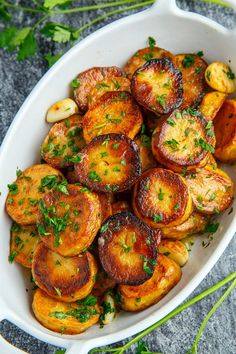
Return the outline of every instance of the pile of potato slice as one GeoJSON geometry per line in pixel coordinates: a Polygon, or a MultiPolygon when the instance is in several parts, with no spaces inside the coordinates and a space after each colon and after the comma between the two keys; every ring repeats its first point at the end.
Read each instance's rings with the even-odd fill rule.
{"type": "Polygon", "coordinates": [[[140,311],[157,302],[171,290],[181,279],[181,269],[188,260],[189,255],[183,239],[193,234],[216,231],[217,227],[211,219],[231,206],[234,192],[234,184],[228,175],[218,167],[215,158],[227,164],[236,160],[236,100],[226,98],[235,90],[234,75],[229,66],[220,62],[206,63],[201,52],[196,54],[188,53],[175,55],[164,49],[155,46],[153,38],[149,38],[149,47],[138,50],[122,69],[115,67],[93,67],[79,74],[72,82],[74,98],[66,98],[50,107],[46,115],[46,121],[52,125],[40,148],[42,163],[28,167],[24,172],[18,170],[16,181],[8,185],[9,193],[6,202],[6,211],[13,220],[9,259],[31,269],[34,282],[37,286],[33,299],[33,312],[42,325],[54,331],[69,334],[80,333],[99,321],[103,325],[109,324],[119,310],[140,311]]]}

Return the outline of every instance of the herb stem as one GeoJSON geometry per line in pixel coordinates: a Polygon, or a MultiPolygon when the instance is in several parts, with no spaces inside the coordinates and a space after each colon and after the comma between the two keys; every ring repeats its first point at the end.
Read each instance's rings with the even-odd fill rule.
{"type": "Polygon", "coordinates": [[[148,5],[155,3],[154,2],[154,0],[150,0],[140,3],[136,4],[131,6],[119,9],[109,12],[96,18],[78,29],[78,32],[82,32],[83,31],[87,28],[108,17],[112,16],[112,15],[127,11],[131,10],[148,5]]]}
{"type": "Polygon", "coordinates": [[[229,282],[233,280],[236,281],[236,272],[234,272],[210,288],[204,291],[172,311],[162,319],[152,325],[132,339],[122,347],[109,349],[111,348],[96,349],[96,348],[91,351],[91,354],[93,353],[100,352],[114,352],[118,354],[125,352],[123,351],[129,348],[134,344],[139,341],[145,336],[152,332],[154,330],[159,327],[165,323],[170,319],[178,314],[187,308],[198,302],[207,296],[218,290],[220,288],[229,282]]]}
{"type": "Polygon", "coordinates": [[[218,5],[223,6],[227,8],[233,8],[232,6],[221,0],[200,0],[203,2],[209,3],[213,3],[218,5]]]}
{"type": "Polygon", "coordinates": [[[27,12],[39,13],[43,13],[47,12],[46,8],[45,10],[36,9],[28,7],[17,5],[12,4],[5,1],[2,2],[3,6],[4,6],[15,9],[20,10],[27,12]]]}
{"type": "Polygon", "coordinates": [[[103,4],[93,5],[76,8],[71,9],[59,10],[51,10],[50,13],[53,14],[62,14],[75,13],[87,11],[96,10],[105,8],[114,7],[121,5],[123,5],[129,3],[133,3],[137,2],[140,3],[140,0],[120,0],[118,1],[112,2],[103,4]]]}
{"type": "Polygon", "coordinates": [[[197,353],[197,345],[199,341],[203,331],[207,323],[211,317],[218,308],[230,293],[236,285],[236,277],[231,284],[221,297],[212,308],[204,319],[197,335],[194,343],[192,347],[190,352],[197,353]]]}
{"type": "Polygon", "coordinates": [[[46,15],[42,17],[36,22],[32,28],[32,32],[33,31],[40,25],[38,24],[42,23],[48,16],[49,18],[50,14],[46,14],[46,15]]]}

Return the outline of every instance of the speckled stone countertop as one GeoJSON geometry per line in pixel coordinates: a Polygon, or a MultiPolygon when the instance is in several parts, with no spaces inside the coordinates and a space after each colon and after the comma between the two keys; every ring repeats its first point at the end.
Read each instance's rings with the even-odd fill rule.
{"type": "MultiPolygon", "coordinates": [[[[43,58],[46,53],[58,53],[65,49],[65,45],[56,44],[44,39],[39,39],[40,50],[34,58],[23,62],[17,62],[15,54],[0,50],[0,144],[16,113],[34,86],[47,70],[47,65],[43,58]]],[[[193,342],[204,317],[223,292],[222,289],[199,303],[189,308],[146,337],[145,341],[150,350],[167,354],[184,354],[193,342]]],[[[202,335],[198,348],[198,354],[236,354],[236,291],[233,291],[211,319],[202,335]]],[[[0,331],[5,338],[26,352],[32,354],[55,354],[57,348],[33,338],[4,319],[0,325],[0,331]]],[[[236,18],[232,10],[209,4],[204,3],[199,0],[180,0],[176,2],[180,7],[187,10],[196,12],[209,17],[227,27],[232,28],[236,22],[236,18]]],[[[236,239],[234,238],[218,262],[191,297],[210,287],[236,269],[236,239]]],[[[80,26],[106,11],[99,10],[92,13],[84,13],[79,15],[54,17],[53,20],[76,27],[80,26]]],[[[14,18],[13,24],[17,26],[23,25],[27,26],[38,19],[37,14],[30,18],[20,11],[14,18]]],[[[130,12],[111,17],[85,31],[83,37],[94,31],[101,26],[118,18],[129,14],[130,12]]],[[[81,5],[95,4],[102,1],[80,1],[81,5]]],[[[126,352],[130,353],[136,353],[135,346],[126,352]]],[[[32,1],[21,1],[25,5],[30,5],[32,1]]],[[[0,23],[0,29],[4,26],[0,23]]],[[[15,4],[20,2],[14,0],[15,4]]],[[[0,349],[0,354],[4,354],[0,349]]]]}

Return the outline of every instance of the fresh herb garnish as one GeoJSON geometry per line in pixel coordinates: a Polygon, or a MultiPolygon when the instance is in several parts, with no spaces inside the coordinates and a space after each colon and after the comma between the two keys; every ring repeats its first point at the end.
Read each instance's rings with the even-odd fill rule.
{"type": "Polygon", "coordinates": [[[148,44],[150,49],[154,49],[154,48],[156,44],[156,40],[152,37],[148,37],[148,44]]]}
{"type": "Polygon", "coordinates": [[[186,54],[184,57],[184,59],[182,61],[182,65],[184,68],[188,68],[192,66],[194,64],[195,60],[194,55],[190,54],[186,54]]]}

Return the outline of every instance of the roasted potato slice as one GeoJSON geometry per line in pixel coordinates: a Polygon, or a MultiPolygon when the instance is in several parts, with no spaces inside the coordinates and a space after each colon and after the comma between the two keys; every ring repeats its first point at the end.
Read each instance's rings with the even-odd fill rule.
{"type": "Polygon", "coordinates": [[[96,281],[92,291],[92,294],[98,297],[100,297],[104,295],[108,290],[113,289],[116,285],[116,284],[115,280],[108,276],[108,275],[101,267],[98,272],[96,277],[96,281]]]}
{"type": "Polygon", "coordinates": [[[161,114],[167,114],[171,112],[182,104],[183,92],[182,74],[173,64],[169,59],[154,59],[149,61],[136,71],[133,76],[131,82],[131,91],[138,103],[148,110],[161,114]]]}
{"type": "Polygon", "coordinates": [[[11,263],[15,260],[18,263],[27,268],[31,268],[34,251],[39,241],[39,237],[35,225],[24,226],[24,227],[18,224],[13,223],[11,230],[10,251],[9,260],[11,263]]]}
{"type": "Polygon", "coordinates": [[[100,230],[100,235],[98,240],[99,254],[100,260],[104,269],[108,275],[118,283],[134,285],[141,284],[151,277],[155,268],[157,253],[156,245],[154,235],[154,231],[137,218],[130,212],[124,212],[114,215],[103,224],[100,230]]]}
{"type": "Polygon", "coordinates": [[[131,211],[131,207],[128,201],[118,201],[113,203],[112,204],[112,215],[127,211],[131,211]]]}
{"type": "Polygon", "coordinates": [[[183,101],[182,108],[191,107],[197,107],[201,100],[204,94],[205,88],[205,80],[204,76],[207,64],[202,58],[195,54],[179,54],[174,56],[173,61],[174,65],[179,69],[182,74],[183,80],[183,101]]]}
{"type": "Polygon", "coordinates": [[[159,301],[178,283],[181,278],[182,273],[180,266],[176,262],[169,258],[161,254],[159,254],[156,268],[152,277],[144,283],[140,285],[136,286],[123,285],[119,285],[118,290],[121,295],[121,306],[123,310],[132,312],[139,311],[143,310],[159,301]]]}
{"type": "Polygon", "coordinates": [[[158,251],[166,256],[170,258],[174,261],[181,267],[183,267],[186,263],[188,261],[189,255],[188,251],[186,247],[181,241],[176,240],[172,240],[164,239],[166,240],[162,240],[158,246],[158,251]]]}
{"type": "Polygon", "coordinates": [[[59,300],[67,302],[73,302],[79,299],[85,298],[91,292],[94,285],[97,272],[97,265],[93,256],[88,251],[79,255],[71,257],[64,257],[51,250],[42,242],[38,244],[35,250],[33,258],[32,271],[33,278],[36,284],[50,296],[59,300]]]}
{"type": "Polygon", "coordinates": [[[214,120],[214,124],[216,139],[216,148],[215,155],[220,161],[225,162],[232,162],[236,160],[236,100],[226,100],[222,107],[216,116],[214,120]]]}
{"type": "Polygon", "coordinates": [[[177,172],[182,172],[184,168],[186,170],[194,169],[197,167],[204,166],[207,162],[207,154],[210,152],[214,152],[215,141],[214,128],[211,121],[207,121],[199,111],[188,109],[181,111],[177,110],[172,113],[169,118],[163,120],[161,124],[157,126],[157,127],[153,133],[152,142],[152,149],[154,157],[162,164],[177,172]]]}
{"type": "Polygon", "coordinates": [[[112,203],[112,198],[113,198],[111,193],[98,193],[99,198],[101,206],[101,221],[103,222],[113,214],[112,210],[112,206],[111,201],[112,203]]]}
{"type": "Polygon", "coordinates": [[[120,192],[129,189],[134,184],[141,173],[141,165],[139,155],[139,150],[137,144],[126,136],[121,134],[109,134],[105,135],[101,135],[95,138],[83,149],[79,155],[81,162],[75,165],[75,170],[77,174],[78,181],[89,188],[98,192],[120,192]]]}
{"type": "Polygon", "coordinates": [[[148,47],[139,50],[130,58],[124,67],[124,70],[128,78],[131,79],[133,74],[137,69],[141,67],[148,61],[152,59],[154,59],[167,58],[171,60],[173,58],[173,54],[166,50],[158,47],[154,47],[152,48],[148,47]]]}
{"type": "Polygon", "coordinates": [[[82,122],[82,117],[78,115],[74,115],[61,122],[54,124],[51,128],[40,148],[41,156],[47,163],[53,167],[58,168],[62,168],[70,166],[73,166],[73,161],[72,163],[71,158],[75,155],[85,146],[85,142],[83,137],[82,122]]]}
{"type": "Polygon", "coordinates": [[[227,95],[223,93],[216,91],[212,91],[214,92],[209,92],[206,94],[204,96],[199,106],[199,109],[205,118],[209,120],[213,120],[217,114],[227,97],[227,95]]]}
{"type": "Polygon", "coordinates": [[[85,299],[80,302],[66,303],[55,299],[49,296],[43,291],[38,288],[34,294],[32,306],[33,311],[38,321],[45,327],[55,332],[58,332],[62,334],[76,334],[81,333],[85,331],[94,324],[98,322],[100,313],[99,306],[95,302],[97,298],[91,298],[91,296],[85,299]],[[93,302],[92,306],[88,305],[93,302]]]}
{"type": "Polygon", "coordinates": [[[198,212],[205,214],[217,214],[223,211],[228,208],[232,201],[234,192],[234,183],[226,173],[219,168],[215,169],[209,166],[205,166],[207,167],[197,170],[197,173],[190,173],[185,176],[187,185],[188,185],[190,193],[192,197],[195,208],[198,212]]]}
{"type": "Polygon", "coordinates": [[[205,78],[208,85],[215,90],[219,91],[223,93],[230,94],[234,92],[235,90],[235,85],[234,78],[235,80],[235,75],[227,64],[220,62],[213,62],[206,68],[205,73],[205,78]]]}
{"type": "Polygon", "coordinates": [[[86,114],[83,119],[83,126],[84,138],[87,144],[94,138],[99,135],[113,133],[118,133],[127,135],[129,138],[133,139],[140,130],[143,120],[140,109],[129,93],[122,91],[111,92],[104,94],[86,114]]]}
{"type": "Polygon", "coordinates": [[[134,140],[137,144],[139,147],[139,152],[141,163],[142,168],[142,172],[146,171],[147,169],[156,167],[157,165],[157,163],[152,153],[151,143],[151,139],[148,135],[144,134],[142,134],[134,140]]]}
{"type": "Polygon", "coordinates": [[[135,215],[148,225],[151,227],[155,228],[179,225],[188,219],[192,211],[192,200],[186,183],[183,177],[169,170],[161,168],[154,168],[146,171],[138,180],[134,187],[132,204],[135,215]]]}
{"type": "Polygon", "coordinates": [[[75,100],[80,110],[83,114],[88,108],[88,97],[92,88],[93,88],[99,83],[110,78],[114,78],[124,76],[124,74],[121,69],[115,66],[109,67],[93,67],[79,74],[76,79],[72,81],[72,85],[74,88],[74,94],[75,100]]]}
{"type": "Polygon", "coordinates": [[[203,232],[207,223],[209,219],[208,215],[203,215],[197,212],[193,211],[193,212],[187,220],[183,223],[179,225],[171,227],[167,227],[163,228],[162,229],[163,238],[166,239],[166,238],[176,240],[181,240],[191,235],[203,232]]]}
{"type": "Polygon", "coordinates": [[[52,187],[56,185],[61,183],[64,178],[62,174],[57,170],[46,164],[40,164],[38,165],[34,165],[29,167],[23,172],[18,173],[18,179],[13,183],[8,185],[9,192],[7,197],[6,204],[6,210],[10,217],[17,223],[23,225],[31,225],[36,223],[37,219],[37,215],[39,208],[38,204],[40,199],[44,194],[48,190],[52,187]]]}
{"type": "Polygon", "coordinates": [[[218,168],[217,167],[217,163],[215,159],[212,154],[209,153],[208,155],[207,164],[205,165],[210,165],[210,167],[212,167],[214,169],[218,168]]]}
{"type": "Polygon", "coordinates": [[[93,241],[101,225],[101,208],[99,199],[97,194],[89,191],[85,188],[75,185],[67,185],[67,189],[62,192],[54,191],[45,194],[39,205],[40,211],[38,217],[37,228],[43,242],[51,249],[63,256],[73,256],[78,254],[85,250],[93,241]]]}
{"type": "Polygon", "coordinates": [[[108,78],[107,80],[99,82],[92,88],[88,96],[88,103],[89,109],[94,105],[101,96],[107,92],[112,91],[123,91],[130,92],[130,84],[131,86],[130,80],[124,77],[116,77],[112,78],[108,78]]]}

